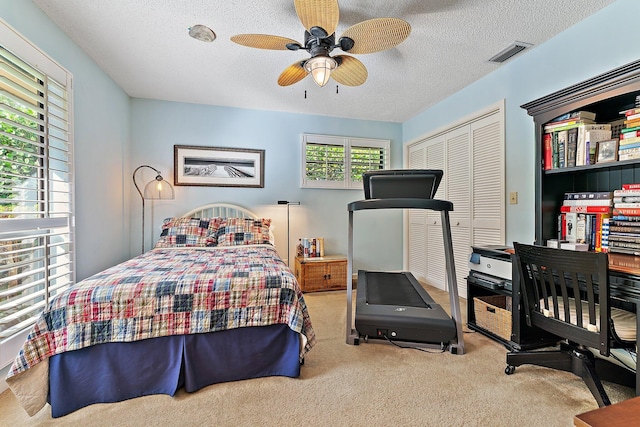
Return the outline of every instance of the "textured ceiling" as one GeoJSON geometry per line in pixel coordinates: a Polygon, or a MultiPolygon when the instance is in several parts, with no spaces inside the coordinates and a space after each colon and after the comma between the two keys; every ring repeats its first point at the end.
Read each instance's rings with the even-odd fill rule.
{"type": "MultiPolygon", "coordinates": [[[[305,51],[279,51],[248,48],[231,42],[229,37],[243,33],[273,34],[303,42],[304,28],[297,17],[292,0],[228,0],[32,0],[130,96],[144,98],[244,108],[399,122],[403,122],[501,66],[486,60],[516,41],[539,45],[612,2],[605,0],[341,0],[337,38],[352,25],[371,18],[396,17],[405,20],[413,27],[408,39],[396,47],[383,52],[355,55],[368,69],[368,79],[363,85],[355,87],[339,86],[333,81],[323,88],[317,87],[309,76],[293,86],[281,87],[277,84],[278,75],[288,66],[309,56],[305,51]],[[218,37],[213,43],[200,42],[188,36],[188,27],[201,23],[212,28],[218,37]]],[[[331,55],[344,53],[337,49],[331,55]]]]}

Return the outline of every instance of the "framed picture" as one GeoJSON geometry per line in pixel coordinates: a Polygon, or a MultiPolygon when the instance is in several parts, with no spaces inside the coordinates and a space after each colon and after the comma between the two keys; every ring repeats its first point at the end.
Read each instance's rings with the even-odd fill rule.
{"type": "Polygon", "coordinates": [[[174,184],[188,186],[254,187],[264,188],[264,150],[198,146],[174,145],[174,184]]]}
{"type": "Polygon", "coordinates": [[[597,142],[596,157],[596,163],[601,163],[617,161],[618,157],[618,147],[619,139],[610,139],[606,140],[597,142]]]}

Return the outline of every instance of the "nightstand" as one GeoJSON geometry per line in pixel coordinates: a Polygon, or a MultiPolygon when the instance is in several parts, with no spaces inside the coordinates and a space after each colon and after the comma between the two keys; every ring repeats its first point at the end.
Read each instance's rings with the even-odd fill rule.
{"type": "Polygon", "coordinates": [[[340,255],[329,255],[322,257],[295,257],[295,263],[294,272],[297,279],[303,292],[308,292],[343,289],[346,289],[347,283],[347,257],[340,255]]]}

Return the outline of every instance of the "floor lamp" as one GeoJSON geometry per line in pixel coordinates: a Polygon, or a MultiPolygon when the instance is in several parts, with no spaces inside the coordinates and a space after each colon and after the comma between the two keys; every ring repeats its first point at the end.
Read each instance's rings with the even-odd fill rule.
{"type": "Polygon", "coordinates": [[[289,265],[289,258],[290,254],[289,250],[290,246],[290,211],[289,209],[290,205],[300,205],[300,202],[292,202],[284,200],[279,200],[277,203],[280,205],[286,205],[287,207],[287,253],[286,264],[289,265]]]}
{"type": "Polygon", "coordinates": [[[147,165],[141,165],[134,170],[133,175],[133,182],[142,200],[142,253],[145,253],[145,241],[144,237],[145,229],[145,199],[156,200],[160,199],[165,200],[169,200],[174,199],[174,190],[171,184],[164,180],[159,170],[147,165]],[[136,173],[142,168],[149,168],[156,172],[156,176],[154,180],[149,181],[144,188],[144,192],[140,190],[136,181],[136,173]]]}

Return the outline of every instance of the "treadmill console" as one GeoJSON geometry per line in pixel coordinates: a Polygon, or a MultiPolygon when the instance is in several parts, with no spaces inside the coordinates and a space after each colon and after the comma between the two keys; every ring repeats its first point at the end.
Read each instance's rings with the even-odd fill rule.
{"type": "Polygon", "coordinates": [[[436,192],[441,181],[443,174],[443,170],[417,169],[398,169],[394,170],[382,170],[366,172],[363,175],[363,179],[365,199],[411,198],[426,199],[432,199],[436,192]]]}

